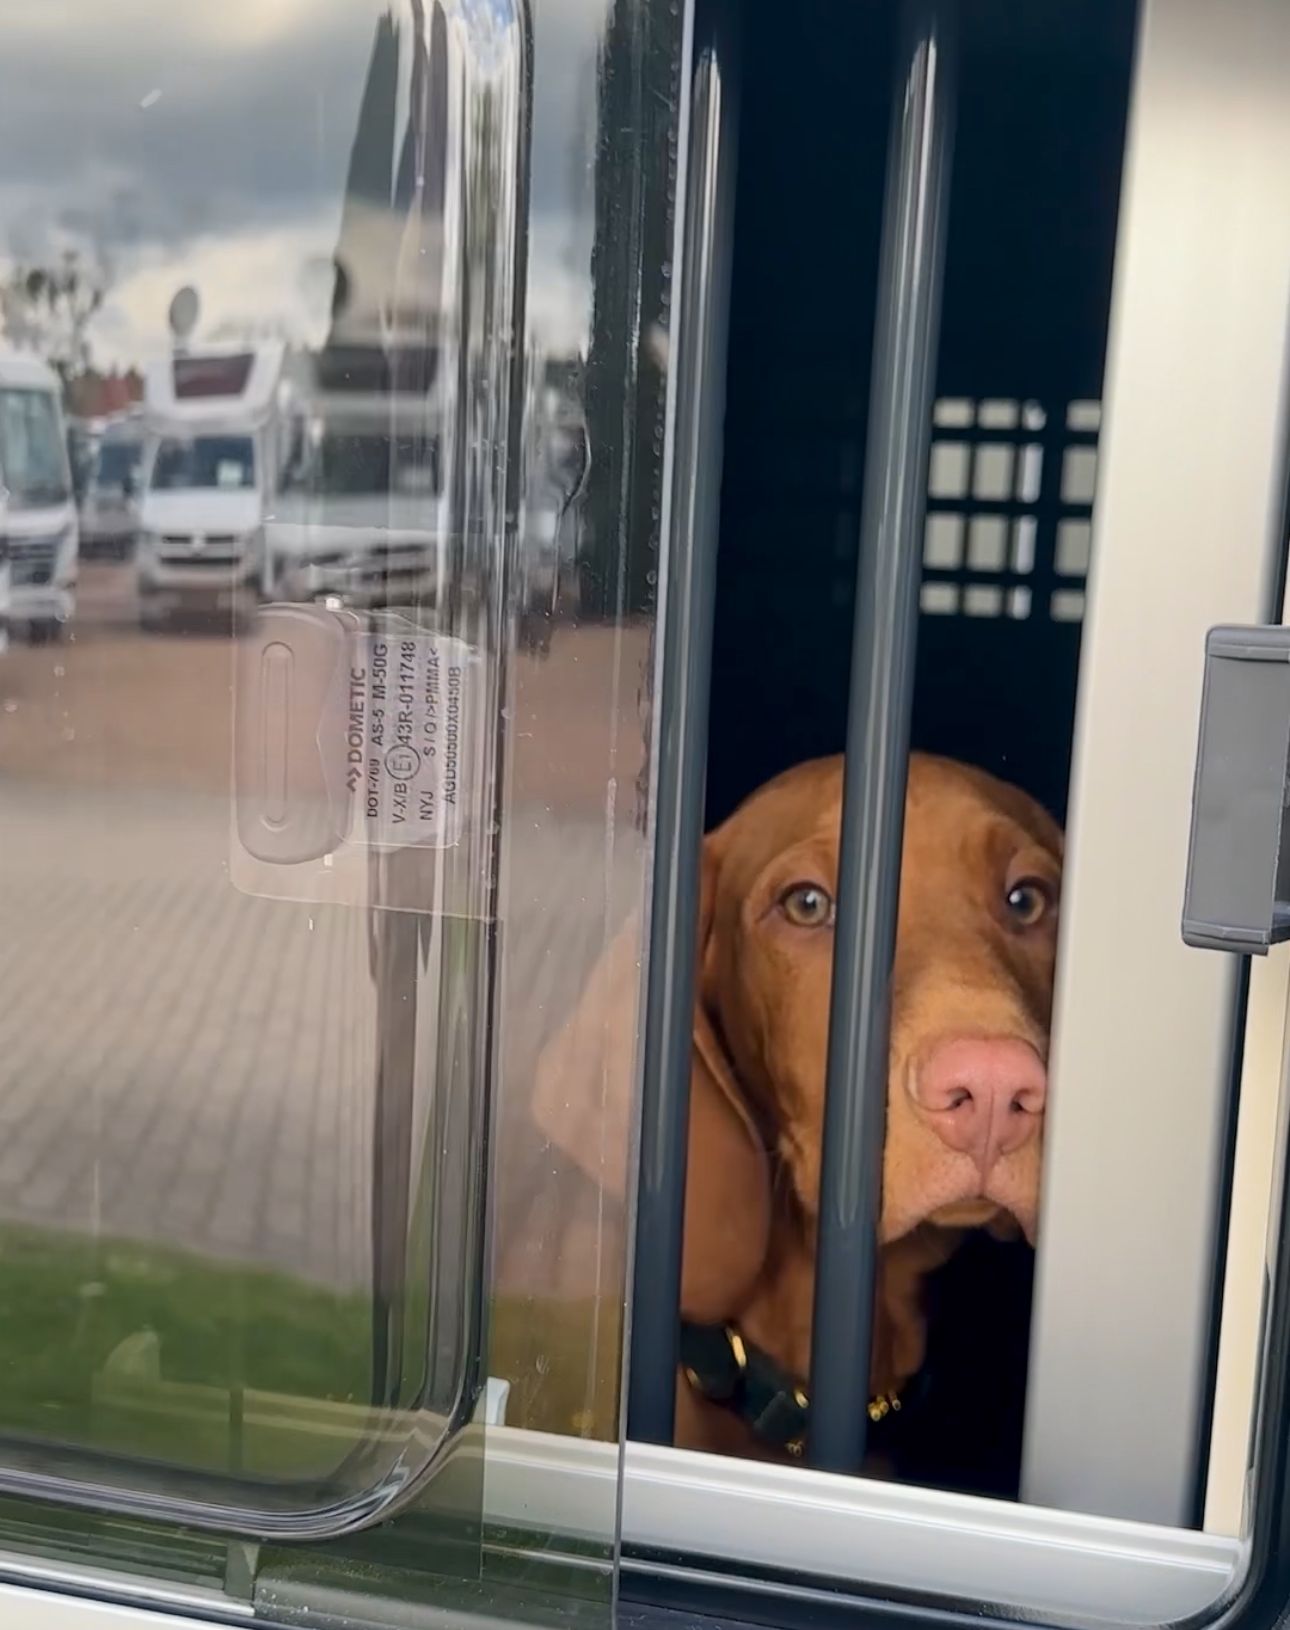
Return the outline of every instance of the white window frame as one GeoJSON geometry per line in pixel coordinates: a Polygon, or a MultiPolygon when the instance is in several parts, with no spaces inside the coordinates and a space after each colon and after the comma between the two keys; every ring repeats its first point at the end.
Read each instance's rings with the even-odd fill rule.
{"type": "Polygon", "coordinates": [[[1098,494],[1081,670],[1025,1444],[1023,1497],[1037,1504],[1177,1525],[1196,1520],[1212,1342],[1213,1298],[1230,1095],[1235,959],[1185,948],[1179,936],[1206,631],[1216,623],[1265,621],[1285,540],[1286,357],[1290,354],[1290,9],[1280,0],[1146,0],[1140,30],[1117,249],[1098,494]]]}
{"type": "MultiPolygon", "coordinates": [[[[254,1616],[250,1606],[214,1597],[198,1602],[164,1590],[143,1591],[132,1581],[110,1580],[104,1577],[74,1579],[35,1569],[22,1569],[30,1578],[43,1580],[40,1586],[0,1582],[0,1623],[28,1630],[210,1630],[212,1612],[225,1622],[243,1620],[250,1624],[254,1616]],[[68,1594],[70,1589],[107,1592],[115,1588],[123,1595],[148,1598],[155,1606],[108,1600],[96,1594],[68,1594]],[[187,1606],[205,1610],[201,1619],[186,1615],[187,1606]]],[[[5,1572],[14,1573],[20,1566],[5,1556],[0,1561],[5,1572]]]]}
{"type": "MultiPolygon", "coordinates": [[[[1014,1608],[1028,1617],[1095,1620],[1142,1626],[1182,1620],[1210,1608],[1240,1582],[1247,1550],[1241,1541],[1227,1537],[1060,1512],[783,1466],[749,1462],[628,1442],[623,1465],[623,1547],[664,1553],[679,1563],[745,1563],[882,1591],[913,1591],[1014,1608]]],[[[490,1432],[485,1475],[486,1518],[509,1525],[602,1538],[607,1489],[618,1475],[617,1447],[500,1427],[490,1432]]]]}
{"type": "MultiPolygon", "coordinates": [[[[1249,1529],[1249,1474],[1256,1389],[1267,1314],[1264,1298],[1266,1271],[1276,1250],[1277,1200],[1284,1177],[1277,1156],[1285,1149],[1290,1101],[1290,946],[1279,946],[1251,969],[1245,1033],[1241,1099],[1233,1164],[1232,1203],[1227,1244],[1204,1520],[1208,1532],[1237,1535],[1249,1529]]],[[[1282,621],[1290,621],[1290,606],[1282,621]]]]}

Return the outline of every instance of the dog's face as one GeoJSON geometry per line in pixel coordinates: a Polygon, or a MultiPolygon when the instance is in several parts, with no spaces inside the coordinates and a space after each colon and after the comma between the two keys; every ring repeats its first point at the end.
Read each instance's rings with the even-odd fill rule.
{"type": "MultiPolygon", "coordinates": [[[[889,1244],[928,1219],[952,1225],[982,1225],[1009,1213],[1033,1241],[1037,1217],[1062,844],[1058,827],[1025,794],[963,766],[914,754],[910,767],[892,1001],[881,1237],[889,1244]]],[[[708,842],[705,850],[706,924],[699,974],[699,997],[765,1139],[780,1158],[806,1216],[816,1214],[822,1138],[842,789],[841,759],[803,765],[759,790],[708,842]]]]}

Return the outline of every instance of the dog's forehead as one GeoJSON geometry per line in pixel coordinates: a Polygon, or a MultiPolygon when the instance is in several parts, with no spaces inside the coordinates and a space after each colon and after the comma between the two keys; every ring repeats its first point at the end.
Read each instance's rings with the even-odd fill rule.
{"type": "Polygon", "coordinates": [[[728,819],[719,834],[724,864],[735,870],[758,869],[780,853],[810,839],[821,839],[836,849],[840,829],[843,785],[843,761],[838,758],[812,761],[785,772],[758,790],[728,819]]]}
{"type": "Polygon", "coordinates": [[[907,803],[907,823],[924,827],[929,822],[944,826],[975,819],[985,828],[998,832],[1011,828],[1014,833],[1060,856],[1061,831],[1044,809],[1025,791],[976,767],[923,754],[911,755],[907,803]]]}
{"type": "Polygon", "coordinates": [[[955,762],[916,755],[911,759],[906,801],[906,825],[911,836],[933,827],[953,830],[964,825],[1013,818],[1013,812],[1007,807],[1001,786],[955,762]]]}
{"type": "MultiPolygon", "coordinates": [[[[1010,833],[1060,854],[1060,832],[1028,795],[976,768],[916,751],[910,757],[906,804],[905,844],[948,860],[976,837],[986,846],[1010,833]]],[[[844,762],[841,756],[807,762],[787,771],[757,790],[727,821],[716,836],[724,871],[731,882],[741,887],[781,853],[808,843],[836,858],[841,826],[844,762]]]]}
{"type": "MultiPolygon", "coordinates": [[[[803,762],[766,783],[744,802],[726,824],[724,836],[728,848],[745,847],[775,850],[821,836],[836,845],[840,834],[844,787],[844,759],[839,756],[803,762]]],[[[915,752],[910,755],[906,807],[907,820],[921,825],[930,820],[944,820],[951,812],[960,819],[974,814],[1012,816],[1007,795],[1015,791],[958,762],[915,752]]]]}

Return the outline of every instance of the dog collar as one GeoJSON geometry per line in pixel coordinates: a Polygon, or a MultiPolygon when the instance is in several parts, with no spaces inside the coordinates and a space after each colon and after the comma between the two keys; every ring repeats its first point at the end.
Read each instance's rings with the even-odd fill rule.
{"type": "MultiPolygon", "coordinates": [[[[804,1454],[809,1427],[810,1401],[806,1388],[762,1349],[752,1344],[733,1325],[703,1325],[683,1321],[680,1328],[680,1361],[689,1384],[704,1400],[725,1406],[740,1417],[762,1443],[799,1459],[804,1454]]],[[[867,1408],[870,1422],[877,1427],[904,1408],[900,1393],[886,1392],[871,1396],[867,1408]]]]}

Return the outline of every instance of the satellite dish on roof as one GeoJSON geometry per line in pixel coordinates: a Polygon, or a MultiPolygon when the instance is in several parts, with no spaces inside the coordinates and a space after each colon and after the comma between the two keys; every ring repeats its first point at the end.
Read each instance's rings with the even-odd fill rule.
{"type": "Polygon", "coordinates": [[[190,338],[197,324],[200,308],[199,296],[191,285],[185,285],[176,292],[169,306],[168,319],[170,329],[176,341],[181,343],[190,338]]]}

